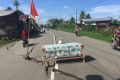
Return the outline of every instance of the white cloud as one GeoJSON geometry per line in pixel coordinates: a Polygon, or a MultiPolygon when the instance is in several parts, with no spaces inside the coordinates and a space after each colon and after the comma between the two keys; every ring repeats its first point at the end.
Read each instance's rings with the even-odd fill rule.
{"type": "Polygon", "coordinates": [[[0,7],[0,10],[4,10],[4,8],[2,7],[0,7]]]}
{"type": "Polygon", "coordinates": [[[24,11],[22,12],[29,15],[30,13],[30,7],[27,5],[22,6],[18,7],[20,8],[20,10],[24,11]]]}
{"type": "Polygon", "coordinates": [[[101,6],[93,8],[91,10],[89,13],[94,17],[109,17],[107,16],[112,17],[119,17],[120,15],[120,5],[104,5],[106,6],[101,6]]]}
{"type": "Polygon", "coordinates": [[[43,9],[39,9],[38,12],[41,13],[46,13],[43,9]]]}
{"type": "MultiPolygon", "coordinates": [[[[23,5],[25,6],[22,6],[21,5],[20,10],[24,11],[22,12],[29,15],[30,13],[30,7],[27,5],[23,5]]],[[[46,11],[45,11],[42,9],[37,9],[36,7],[36,9],[38,13],[38,15],[42,15],[45,14],[43,15],[47,14],[46,11]]]]}
{"type": "Polygon", "coordinates": [[[66,9],[70,8],[66,5],[66,6],[63,7],[66,9]]]}

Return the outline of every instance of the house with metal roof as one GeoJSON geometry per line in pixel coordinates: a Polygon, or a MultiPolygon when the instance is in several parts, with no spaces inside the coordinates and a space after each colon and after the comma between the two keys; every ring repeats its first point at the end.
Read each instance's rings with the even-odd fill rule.
{"type": "Polygon", "coordinates": [[[0,10],[0,38],[5,36],[10,37],[20,37],[21,31],[23,28],[23,22],[18,19],[20,14],[23,14],[17,11],[11,10],[0,10]]]}
{"type": "Polygon", "coordinates": [[[91,19],[81,19],[82,22],[79,23],[83,23],[81,24],[86,25],[90,24],[96,26],[96,28],[100,29],[103,28],[109,28],[111,26],[109,25],[112,20],[112,18],[93,18],[91,19]]]}
{"type": "Polygon", "coordinates": [[[82,19],[83,22],[94,22],[92,23],[96,22],[94,23],[99,22],[108,22],[112,20],[112,18],[94,18],[92,19],[82,19]]]}
{"type": "Polygon", "coordinates": [[[0,17],[9,15],[17,11],[11,10],[0,10],[0,17]]]}

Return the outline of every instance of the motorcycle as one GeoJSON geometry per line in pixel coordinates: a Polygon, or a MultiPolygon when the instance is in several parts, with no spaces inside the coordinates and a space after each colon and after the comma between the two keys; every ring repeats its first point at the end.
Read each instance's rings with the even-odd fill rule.
{"type": "Polygon", "coordinates": [[[113,49],[118,50],[120,51],[120,39],[118,42],[117,39],[114,35],[114,37],[112,37],[112,41],[111,44],[113,48],[113,49]]]}

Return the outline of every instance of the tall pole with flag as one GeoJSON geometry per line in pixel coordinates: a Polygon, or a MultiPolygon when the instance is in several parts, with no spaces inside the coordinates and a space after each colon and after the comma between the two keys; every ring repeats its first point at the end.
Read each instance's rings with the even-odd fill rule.
{"type": "Polygon", "coordinates": [[[31,14],[36,22],[36,16],[38,16],[38,14],[35,8],[35,6],[33,0],[31,0],[31,14]]]}
{"type": "MultiPolygon", "coordinates": [[[[31,18],[32,16],[35,22],[36,22],[36,16],[38,16],[38,14],[35,7],[34,2],[33,0],[30,0],[30,17],[29,22],[28,35],[28,40],[29,40],[30,32],[31,22],[31,18]]],[[[28,50],[29,50],[29,46],[28,44],[27,53],[25,57],[26,59],[29,58],[29,54],[30,54],[28,50]]],[[[28,42],[29,42],[30,41],[28,41],[28,42]]]]}
{"type": "MultiPolygon", "coordinates": [[[[31,20],[31,15],[36,23],[36,18],[38,15],[38,14],[35,7],[34,2],[35,1],[31,0],[30,9],[30,18],[31,20]]],[[[29,37],[30,29],[30,25],[31,21],[29,21],[29,26],[28,35],[28,39],[29,37]]]]}

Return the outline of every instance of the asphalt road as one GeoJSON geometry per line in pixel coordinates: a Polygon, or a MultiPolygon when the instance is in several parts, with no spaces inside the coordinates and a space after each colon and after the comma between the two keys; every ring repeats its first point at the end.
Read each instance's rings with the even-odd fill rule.
{"type": "MultiPolygon", "coordinates": [[[[74,80],[76,79],[72,76],[77,76],[77,78],[82,78],[86,80],[120,80],[120,52],[118,51],[113,50],[109,44],[109,43],[102,41],[101,41],[94,39],[89,38],[84,36],[80,37],[76,37],[74,34],[60,31],[51,30],[51,31],[55,36],[57,38],[63,38],[63,41],[64,43],[69,42],[79,42],[84,44],[85,45],[84,54],[85,52],[87,56],[88,55],[86,62],[87,63],[82,63],[82,61],[78,60],[77,61],[73,61],[58,63],[57,68],[58,66],[58,69],[67,74],[59,73],[61,72],[56,72],[53,74],[52,75],[54,78],[54,80],[74,80]]],[[[6,47],[0,48],[0,80],[49,80],[49,77],[51,77],[51,69],[49,69],[48,73],[50,73],[46,77],[45,68],[41,63],[41,45],[48,44],[53,44],[54,42],[53,36],[48,32],[45,34],[37,35],[30,39],[31,46],[29,50],[30,51],[31,51],[30,57],[34,58],[31,60],[26,60],[22,57],[26,54],[27,49],[22,47],[21,41],[18,42],[7,50],[6,47]],[[36,44],[35,45],[35,46],[32,45],[36,44]]]]}

